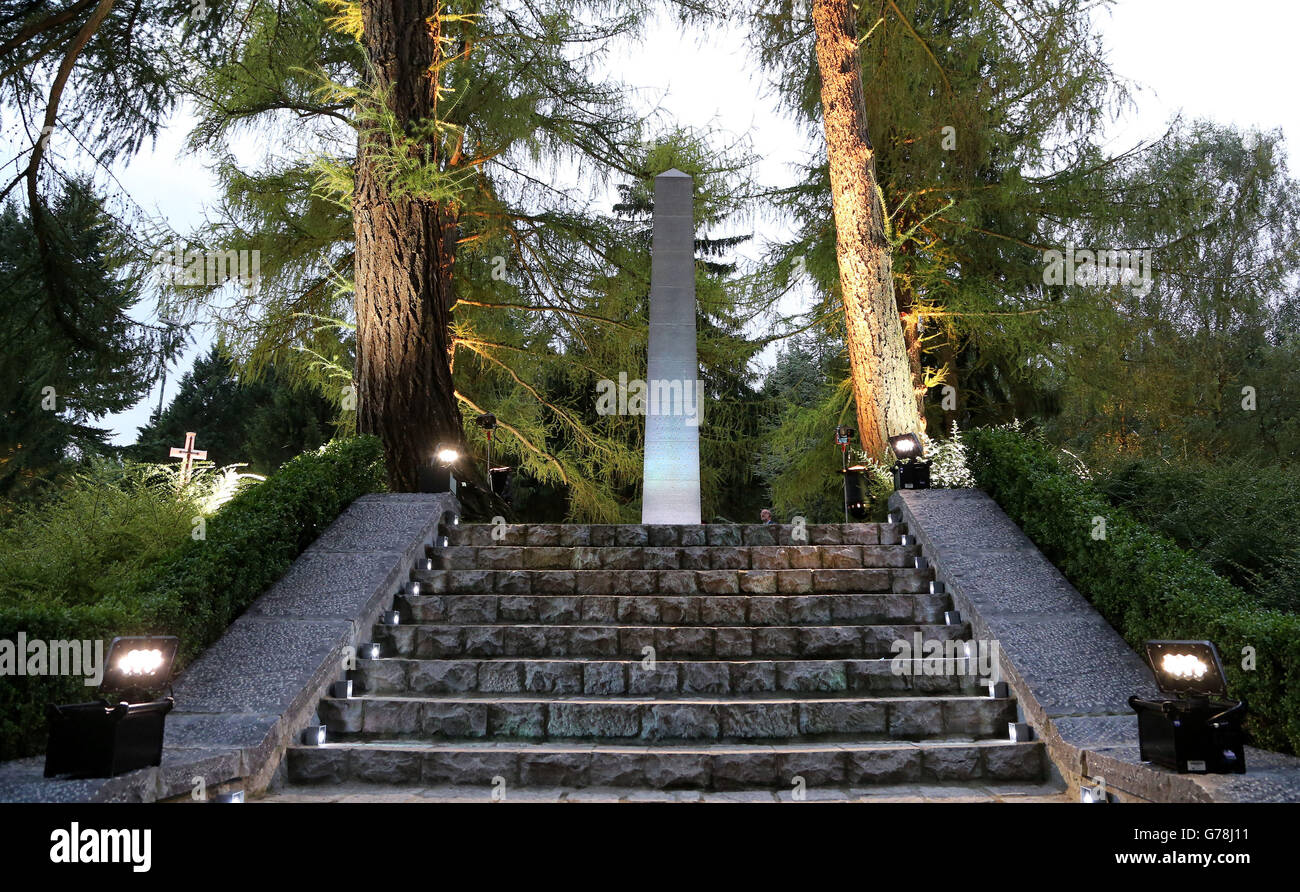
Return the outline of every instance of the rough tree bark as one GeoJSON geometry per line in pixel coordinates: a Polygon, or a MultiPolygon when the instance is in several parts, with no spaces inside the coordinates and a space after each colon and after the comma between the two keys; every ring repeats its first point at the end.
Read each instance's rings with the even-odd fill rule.
{"type": "Polygon", "coordinates": [[[887,436],[920,430],[919,415],[892,282],[892,264],[875,177],[874,152],[868,136],[859,65],[856,20],[850,0],[813,0],[812,12],[821,85],[821,99],[831,183],[841,289],[845,308],[850,365],[862,448],[870,455],[881,457],[887,449],[887,436]]]}
{"type": "MultiPolygon", "coordinates": [[[[358,431],[379,435],[384,447],[391,490],[415,491],[420,467],[430,461],[438,443],[462,443],[463,431],[451,374],[450,308],[453,302],[452,276],[457,232],[456,209],[445,204],[393,195],[373,166],[373,153],[385,149],[377,133],[360,137],[354,201],[357,411],[358,431]]],[[[436,115],[436,65],[440,51],[435,0],[363,0],[364,46],[378,84],[389,91],[392,111],[401,127],[436,115]]]]}

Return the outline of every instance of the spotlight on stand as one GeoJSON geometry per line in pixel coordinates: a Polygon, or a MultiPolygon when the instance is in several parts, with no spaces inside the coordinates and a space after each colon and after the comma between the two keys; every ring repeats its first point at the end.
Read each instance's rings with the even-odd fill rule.
{"type": "Polygon", "coordinates": [[[461,456],[460,450],[453,444],[443,444],[437,446],[430,461],[419,469],[419,491],[423,493],[439,493],[448,492],[454,495],[457,491],[458,483],[453,471],[461,456]]]}
{"type": "Polygon", "coordinates": [[[930,485],[930,474],[931,462],[922,460],[924,456],[924,449],[919,436],[913,432],[897,436],[889,437],[890,446],[896,458],[893,470],[895,490],[910,489],[928,489],[930,485]]]}
{"type": "Polygon", "coordinates": [[[843,476],[845,523],[850,522],[850,516],[860,520],[868,516],[868,509],[862,494],[862,477],[866,469],[864,465],[849,467],[849,444],[856,435],[855,429],[845,426],[838,426],[835,430],[835,441],[841,450],[842,465],[840,472],[843,476]]]}
{"type": "Polygon", "coordinates": [[[1133,696],[1128,703],[1138,713],[1140,758],[1181,773],[1245,773],[1242,722],[1246,710],[1243,702],[1227,700],[1226,679],[1217,649],[1210,641],[1147,641],[1146,650],[1160,693],[1172,696],[1149,699],[1133,696]]]}
{"type": "Polygon", "coordinates": [[[160,765],[166,714],[174,707],[172,696],[154,697],[170,687],[170,670],[180,642],[176,637],[114,637],[109,648],[103,680],[99,689],[102,694],[113,694],[117,702],[110,704],[106,698],[87,703],[47,706],[47,717],[49,730],[44,775],[48,777],[67,775],[78,778],[114,777],[128,771],[160,765]]]}

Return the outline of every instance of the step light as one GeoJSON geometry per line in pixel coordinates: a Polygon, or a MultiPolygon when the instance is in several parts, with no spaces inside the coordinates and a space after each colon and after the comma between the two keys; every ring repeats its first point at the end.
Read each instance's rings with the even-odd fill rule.
{"type": "Polygon", "coordinates": [[[334,699],[350,699],[353,695],[353,680],[340,680],[331,684],[329,696],[334,699]]]}
{"type": "Polygon", "coordinates": [[[245,802],[245,790],[237,790],[215,795],[211,801],[217,803],[228,803],[241,804],[245,802]]]}
{"type": "Polygon", "coordinates": [[[419,559],[416,563],[416,570],[429,571],[434,570],[434,563],[433,558],[429,557],[419,559]]]}
{"type": "Polygon", "coordinates": [[[892,511],[887,514],[887,522],[891,524],[898,524],[902,522],[901,513],[892,511]]]}
{"type": "Polygon", "coordinates": [[[929,586],[929,593],[932,595],[941,595],[946,593],[945,584],[941,581],[930,581],[929,586]]]}
{"type": "Polygon", "coordinates": [[[945,625],[953,626],[954,625],[961,625],[963,622],[961,612],[958,610],[953,610],[944,612],[944,619],[945,625]]]}
{"type": "Polygon", "coordinates": [[[1032,726],[1028,723],[1024,722],[1010,722],[1008,726],[1009,739],[1014,742],[1025,742],[1033,740],[1034,735],[1032,726]]]}
{"type": "Polygon", "coordinates": [[[903,534],[900,539],[900,545],[905,546],[911,546],[916,544],[914,539],[911,535],[907,534],[903,534]]]}
{"type": "Polygon", "coordinates": [[[172,636],[123,636],[112,639],[106,659],[107,667],[98,691],[113,696],[86,703],[47,706],[48,732],[44,773],[46,777],[104,778],[160,764],[166,716],[175,703],[170,694],[171,670],[180,639],[172,636]]]}
{"type": "Polygon", "coordinates": [[[357,655],[359,659],[374,660],[380,659],[381,649],[379,643],[375,642],[368,642],[357,645],[357,655]]]}
{"type": "Polygon", "coordinates": [[[1008,699],[1010,695],[1008,683],[1004,681],[989,681],[987,684],[989,692],[988,697],[995,699],[1008,699]]]}
{"type": "Polygon", "coordinates": [[[300,742],[306,746],[319,746],[326,743],[327,729],[324,724],[312,724],[305,727],[300,735],[300,742]]]}
{"type": "Polygon", "coordinates": [[[921,570],[928,569],[929,565],[927,559],[921,555],[916,555],[913,560],[914,562],[914,567],[921,570]]]}
{"type": "Polygon", "coordinates": [[[401,624],[401,619],[400,612],[395,609],[382,612],[380,621],[381,625],[396,626],[401,624]]]}
{"type": "Polygon", "coordinates": [[[446,534],[439,537],[439,546],[444,548],[449,546],[449,538],[446,534]]]}
{"type": "Polygon", "coordinates": [[[1129,704],[1138,713],[1140,758],[1181,773],[1245,773],[1244,742],[1241,724],[1246,712],[1244,703],[1227,699],[1226,679],[1217,649],[1211,641],[1147,641],[1146,649],[1159,691],[1166,696],[1155,698],[1129,697],[1129,704]]]}
{"type": "Polygon", "coordinates": [[[1084,804],[1102,804],[1109,803],[1110,799],[1107,793],[1105,781],[1101,779],[1094,780],[1083,776],[1080,781],[1080,802],[1084,804]]]}
{"type": "Polygon", "coordinates": [[[405,590],[405,595],[413,597],[417,597],[421,595],[421,583],[417,580],[412,580],[407,583],[405,590]]]}

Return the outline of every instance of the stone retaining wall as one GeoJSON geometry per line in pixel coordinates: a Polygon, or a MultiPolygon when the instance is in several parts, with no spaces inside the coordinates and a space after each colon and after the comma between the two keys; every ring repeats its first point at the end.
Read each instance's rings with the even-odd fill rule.
{"type": "Polygon", "coordinates": [[[891,507],[900,513],[959,610],[970,623],[974,639],[998,642],[1002,674],[1076,799],[1081,779],[1102,780],[1116,801],[1300,801],[1300,759],[1247,747],[1245,775],[1180,774],[1139,761],[1136,713],[1127,704],[1129,695],[1155,695],[1155,679],[1145,662],[1062,575],[990,497],[978,490],[902,490],[891,497],[891,507]]]}
{"type": "Polygon", "coordinates": [[[113,778],[75,781],[43,779],[43,756],[0,764],[0,801],[152,801],[190,798],[198,777],[203,779],[208,793],[238,787],[253,795],[266,789],[277,775],[286,747],[308,722],[328,685],[339,678],[346,649],[367,638],[378,616],[409,577],[416,559],[423,557],[445,516],[459,515],[459,505],[450,494],[377,494],[358,498],[292,565],[286,574],[231,625],[225,634],[182,674],[175,687],[176,708],[167,718],[162,765],[113,778]]]}

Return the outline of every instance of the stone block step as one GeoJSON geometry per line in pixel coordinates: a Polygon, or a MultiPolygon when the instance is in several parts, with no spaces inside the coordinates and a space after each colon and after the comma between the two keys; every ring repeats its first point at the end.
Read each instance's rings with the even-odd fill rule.
{"type": "Polygon", "coordinates": [[[644,658],[653,654],[654,659],[691,658],[796,657],[813,658],[869,658],[895,655],[894,641],[912,641],[918,633],[924,641],[955,641],[969,637],[967,624],[950,626],[905,624],[891,625],[730,626],[563,625],[482,625],[468,624],[375,626],[374,639],[383,645],[385,655],[425,659],[467,657],[560,657],[571,656],[644,658]]]}
{"type": "Polygon", "coordinates": [[[905,524],[864,523],[860,524],[816,524],[799,526],[788,524],[620,525],[562,524],[518,524],[514,525],[468,524],[447,528],[449,545],[574,547],[579,546],[609,547],[683,546],[860,545],[897,545],[907,530],[905,524]]]}
{"type": "Polygon", "coordinates": [[[975,675],[965,672],[966,661],[951,665],[896,663],[889,659],[859,660],[769,660],[691,661],[657,660],[650,669],[642,660],[538,659],[443,659],[423,660],[392,658],[360,661],[351,676],[359,690],[372,694],[542,693],[565,694],[631,694],[636,695],[801,693],[805,695],[849,692],[943,694],[983,692],[975,675]]]}
{"type": "Polygon", "coordinates": [[[911,567],[918,550],[914,545],[793,545],[789,546],[637,547],[454,546],[428,549],[435,570],[504,570],[517,569],[540,570],[753,570],[896,568],[911,567]]]}
{"type": "Polygon", "coordinates": [[[625,696],[540,697],[490,695],[474,697],[396,697],[368,696],[321,700],[317,711],[334,739],[349,735],[424,740],[461,740],[479,738],[547,740],[555,741],[588,739],[656,742],[686,740],[729,741],[766,740],[901,740],[1005,738],[1009,721],[1015,721],[1014,701],[984,697],[802,698],[792,695],[722,699],[698,696],[669,699],[625,696]]]}
{"type": "Polygon", "coordinates": [[[918,593],[928,591],[932,570],[871,568],[865,569],[703,570],[415,570],[411,578],[419,584],[418,594],[487,594],[606,595],[705,594],[918,593]]]}
{"type": "Polygon", "coordinates": [[[951,602],[946,595],[912,594],[726,595],[544,595],[461,594],[404,597],[399,609],[403,619],[418,623],[458,624],[527,623],[618,623],[688,625],[764,625],[919,623],[940,623],[951,602]]]}
{"type": "Polygon", "coordinates": [[[287,777],[294,784],[380,783],[387,784],[518,786],[677,788],[728,790],[762,788],[790,790],[800,777],[808,788],[882,784],[993,781],[1041,781],[1045,774],[1042,742],[978,741],[916,744],[909,743],[750,745],[661,745],[653,747],[582,744],[428,744],[365,742],[329,743],[322,746],[291,746],[287,752],[287,777]]]}

